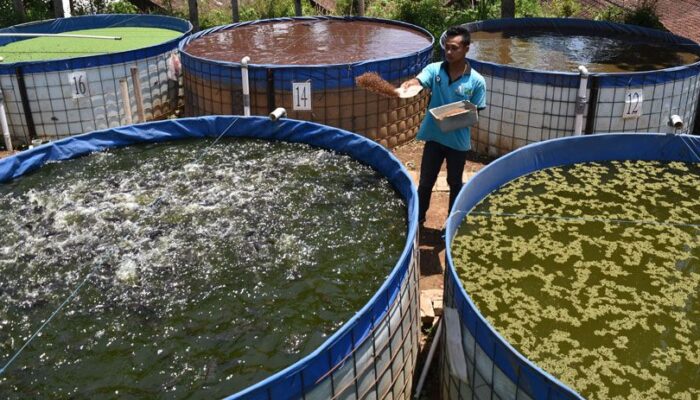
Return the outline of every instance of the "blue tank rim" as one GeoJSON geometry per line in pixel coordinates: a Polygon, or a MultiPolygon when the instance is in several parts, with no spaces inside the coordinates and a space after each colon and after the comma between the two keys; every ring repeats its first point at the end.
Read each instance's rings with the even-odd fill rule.
{"type": "MultiPolygon", "coordinates": [[[[603,31],[627,34],[635,34],[675,44],[689,45],[697,50],[697,54],[700,55],[700,44],[681,36],[655,29],[606,21],[600,21],[572,18],[557,18],[529,17],[527,18],[505,18],[472,22],[460,25],[467,28],[470,32],[489,31],[511,28],[557,28],[576,29],[587,32],[599,32],[603,31]]],[[[601,86],[620,86],[640,84],[652,76],[652,83],[660,83],[681,77],[700,75],[700,60],[693,63],[680,66],[648,71],[618,72],[592,72],[588,75],[601,78],[601,86]]],[[[474,63],[476,70],[487,69],[499,76],[527,74],[534,76],[533,80],[551,84],[556,77],[573,78],[579,79],[580,73],[567,71],[551,71],[525,68],[509,65],[477,60],[467,56],[469,61],[474,63]]],[[[445,31],[439,38],[440,47],[444,50],[444,41],[445,31]]]]}
{"type": "Polygon", "coordinates": [[[498,344],[502,345],[515,356],[518,362],[542,375],[558,389],[577,399],[585,399],[581,395],[530,360],[516,349],[493,327],[479,310],[465,289],[457,273],[452,256],[452,241],[460,224],[475,205],[500,187],[512,180],[541,169],[583,162],[594,162],[618,160],[644,160],[700,162],[700,136],[684,134],[650,133],[628,133],[619,132],[557,138],[529,144],[500,157],[477,172],[463,187],[455,200],[454,211],[447,217],[445,238],[446,278],[453,282],[456,289],[454,294],[455,302],[467,306],[498,344]],[[518,169],[514,166],[526,167],[518,169]]]}
{"type": "MultiPolygon", "coordinates": [[[[333,346],[346,340],[351,340],[350,349],[342,356],[346,357],[362,345],[369,337],[369,333],[362,337],[350,338],[356,325],[370,321],[370,328],[391,310],[391,303],[378,309],[378,316],[374,306],[381,303],[381,297],[397,293],[408,272],[418,233],[418,199],[416,186],[403,163],[382,145],[358,134],[338,128],[307,121],[288,119],[271,122],[268,117],[252,116],[203,116],[168,120],[155,121],[95,131],[65,138],[26,150],[0,160],[0,184],[8,182],[34,170],[51,161],[67,160],[105,150],[139,144],[218,136],[218,129],[242,119],[253,134],[244,135],[233,132],[224,136],[259,138],[304,143],[351,156],[355,160],[370,166],[386,178],[406,203],[407,213],[406,240],[401,254],[381,285],[361,309],[346,321],[315,350],[287,367],[252,385],[225,398],[236,399],[254,397],[255,391],[267,391],[272,384],[285,385],[285,380],[301,375],[306,367],[313,367],[312,363],[322,357],[330,359],[333,346]],[[279,126],[272,134],[265,133],[264,127],[279,126]],[[376,154],[383,158],[373,165],[369,162],[376,154]],[[306,140],[305,129],[310,132],[310,140],[306,140]],[[328,143],[338,144],[339,148],[332,148],[328,143]]],[[[301,389],[307,386],[301,379],[301,389]]],[[[321,375],[330,373],[332,369],[321,375]]]]}
{"type": "MultiPolygon", "coordinates": [[[[179,36],[164,42],[136,49],[106,54],[92,55],[45,60],[31,61],[24,61],[0,64],[0,74],[14,74],[17,68],[23,68],[26,73],[39,72],[47,72],[95,67],[115,63],[127,62],[152,56],[176,49],[179,41],[192,32],[194,26],[188,21],[180,18],[160,15],[140,14],[98,14],[28,22],[0,29],[0,33],[58,33],[85,29],[102,28],[115,26],[124,27],[149,27],[170,29],[181,32],[179,36]]],[[[0,47],[15,41],[27,40],[28,38],[13,39],[9,38],[0,38],[0,47]]]]}
{"type": "Polygon", "coordinates": [[[213,27],[196,33],[182,39],[178,45],[178,49],[182,57],[191,58],[202,63],[209,63],[225,67],[240,67],[241,63],[237,62],[218,60],[195,56],[187,52],[185,48],[189,43],[198,38],[206,35],[232,29],[243,26],[269,23],[295,21],[335,20],[336,21],[361,21],[382,23],[392,25],[400,26],[416,30],[430,38],[430,44],[421,50],[392,57],[369,59],[352,63],[324,64],[263,64],[249,63],[249,67],[276,69],[313,69],[334,68],[346,66],[354,66],[369,63],[397,60],[427,52],[432,52],[435,41],[434,36],[427,30],[419,26],[409,23],[401,21],[370,17],[348,16],[301,16],[299,17],[286,17],[247,21],[213,27]]]}

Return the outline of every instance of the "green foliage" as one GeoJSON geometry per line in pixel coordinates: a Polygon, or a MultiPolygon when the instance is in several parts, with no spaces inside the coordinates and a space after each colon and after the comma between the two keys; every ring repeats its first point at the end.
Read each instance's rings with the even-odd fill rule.
{"type": "Polygon", "coordinates": [[[339,15],[352,15],[353,13],[353,1],[351,0],[338,0],[334,3],[336,3],[336,9],[334,14],[339,15]]]}
{"type": "Polygon", "coordinates": [[[253,0],[240,7],[240,17],[242,21],[247,20],[263,19],[295,16],[294,1],[292,0],[284,0],[280,1],[270,0],[253,0]]]}
{"type": "Polygon", "coordinates": [[[117,14],[135,14],[139,13],[138,8],[133,4],[126,0],[119,0],[108,5],[107,10],[108,13],[117,14]]]}
{"type": "Polygon", "coordinates": [[[539,0],[516,0],[515,5],[515,14],[516,18],[527,17],[540,17],[546,15],[543,11],[539,0]]]}
{"type": "Polygon", "coordinates": [[[581,4],[576,0],[552,0],[549,7],[553,16],[558,17],[572,17],[577,15],[581,12],[582,8],[581,4]]]}
{"type": "Polygon", "coordinates": [[[397,13],[397,7],[398,5],[396,1],[388,0],[376,0],[371,2],[367,5],[366,3],[365,15],[369,17],[381,18],[390,19],[397,13]]]}
{"type": "MultiPolygon", "coordinates": [[[[249,2],[239,2],[239,17],[241,21],[286,17],[290,17],[295,15],[294,0],[284,0],[280,1],[270,0],[253,0],[249,2]]],[[[200,27],[203,29],[232,23],[232,17],[230,7],[222,9],[213,9],[200,15],[200,27]]],[[[309,2],[302,1],[302,15],[316,15],[316,11],[309,2]]]]}
{"type": "Polygon", "coordinates": [[[200,29],[207,29],[216,26],[230,24],[232,21],[232,16],[229,10],[214,9],[204,14],[199,16],[200,29]]]}
{"type": "Polygon", "coordinates": [[[71,14],[75,16],[82,15],[103,14],[108,12],[108,0],[94,0],[86,2],[76,2],[72,5],[72,9],[71,14]]]}
{"type": "Polygon", "coordinates": [[[0,27],[6,27],[29,21],[40,20],[53,18],[53,6],[51,0],[24,0],[26,18],[23,18],[15,11],[12,0],[0,0],[0,27]]]}
{"type": "Polygon", "coordinates": [[[500,17],[500,7],[501,9],[500,1],[492,0],[480,0],[474,9],[473,19],[469,21],[491,19],[500,17]]]}
{"type": "Polygon", "coordinates": [[[595,20],[607,21],[620,23],[624,23],[624,18],[625,10],[620,7],[611,5],[603,9],[595,14],[594,17],[595,20]]]}
{"type": "Polygon", "coordinates": [[[437,40],[444,31],[450,26],[467,23],[473,21],[494,18],[500,15],[500,2],[493,0],[480,0],[475,8],[467,7],[462,8],[445,6],[441,0],[399,0],[393,13],[390,18],[399,20],[411,23],[424,28],[431,32],[437,40]]]}
{"type": "Polygon", "coordinates": [[[630,24],[665,30],[665,29],[658,16],[657,11],[657,4],[658,0],[642,0],[638,5],[638,6],[626,13],[624,23],[630,24]]]}
{"type": "Polygon", "coordinates": [[[665,28],[659,19],[657,11],[657,0],[642,0],[636,7],[628,10],[613,6],[608,7],[595,15],[595,20],[601,20],[635,25],[664,30],[665,28]]]}
{"type": "Polygon", "coordinates": [[[0,3],[0,26],[3,27],[9,26],[21,22],[21,18],[15,11],[11,0],[2,0],[0,3]]]}
{"type": "Polygon", "coordinates": [[[397,7],[396,13],[392,18],[414,24],[424,28],[431,32],[437,39],[446,28],[446,21],[448,17],[447,8],[444,7],[441,0],[399,0],[397,7]]]}

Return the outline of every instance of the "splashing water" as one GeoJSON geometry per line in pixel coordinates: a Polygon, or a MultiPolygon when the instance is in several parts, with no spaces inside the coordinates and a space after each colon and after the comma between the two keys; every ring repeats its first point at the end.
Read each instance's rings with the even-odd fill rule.
{"type": "Polygon", "coordinates": [[[406,206],[384,177],[350,158],[305,145],[230,138],[210,148],[199,162],[190,162],[210,141],[195,141],[137,146],[93,155],[68,162],[51,164],[0,188],[0,230],[0,361],[4,364],[93,268],[95,272],[78,294],[0,377],[0,394],[6,398],[87,396],[157,396],[207,398],[229,395],[285,367],[314,350],[373,295],[396,262],[405,244],[406,206]]]}

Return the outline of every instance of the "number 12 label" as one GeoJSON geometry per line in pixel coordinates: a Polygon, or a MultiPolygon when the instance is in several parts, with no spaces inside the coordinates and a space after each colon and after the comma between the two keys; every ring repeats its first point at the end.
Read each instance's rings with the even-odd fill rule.
{"type": "Polygon", "coordinates": [[[69,80],[73,99],[85,97],[87,95],[89,95],[87,76],[86,71],[75,71],[69,74],[69,80]]]}
{"type": "Polygon", "coordinates": [[[622,118],[638,118],[642,115],[642,111],[643,93],[642,89],[631,89],[626,91],[625,98],[625,105],[622,118]]]}
{"type": "Polygon", "coordinates": [[[293,100],[293,110],[298,111],[311,111],[311,82],[292,82],[293,100]]]}

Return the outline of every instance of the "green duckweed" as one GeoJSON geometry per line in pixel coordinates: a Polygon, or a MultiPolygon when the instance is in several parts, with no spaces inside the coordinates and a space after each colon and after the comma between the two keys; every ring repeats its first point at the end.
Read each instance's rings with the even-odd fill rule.
{"type": "Polygon", "coordinates": [[[625,161],[605,163],[592,163],[542,170],[510,182],[478,204],[463,221],[453,243],[455,265],[466,290],[489,322],[522,354],[587,398],[606,399],[663,398],[694,399],[700,396],[700,242],[700,164],[625,161]]]}

